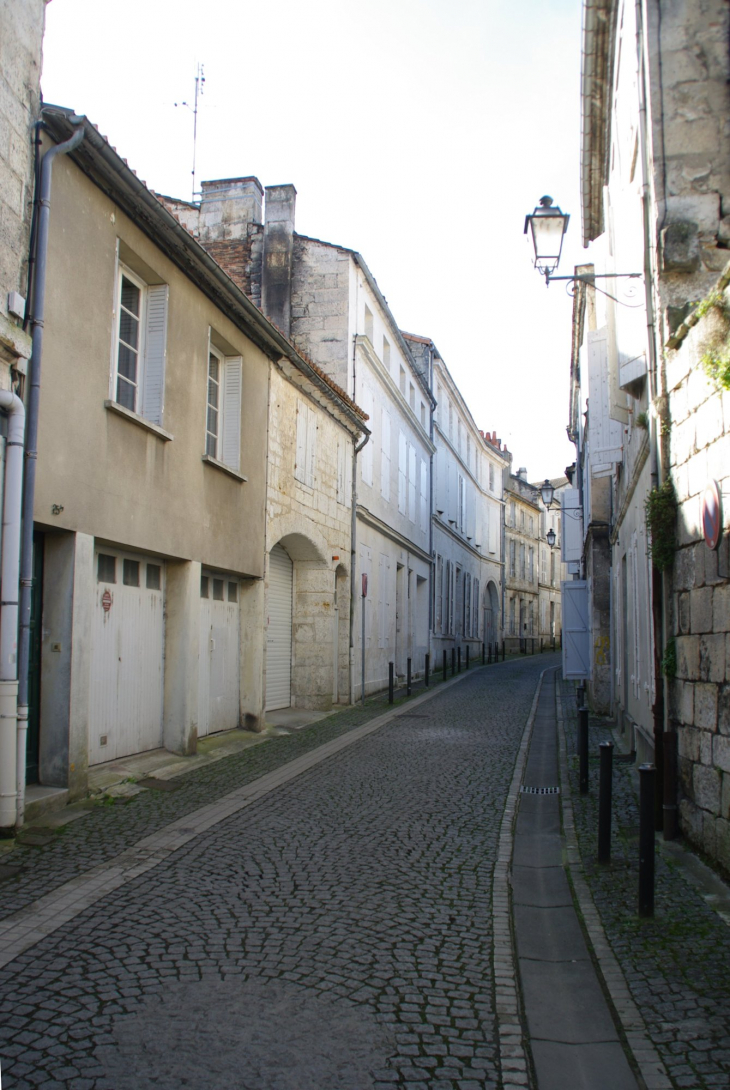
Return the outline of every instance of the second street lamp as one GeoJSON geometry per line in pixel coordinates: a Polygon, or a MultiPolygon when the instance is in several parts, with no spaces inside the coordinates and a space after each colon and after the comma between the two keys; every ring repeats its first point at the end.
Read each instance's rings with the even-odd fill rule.
{"type": "Polygon", "coordinates": [[[551,528],[547,533],[546,538],[549,546],[552,550],[555,545],[556,537],[555,530],[551,528]]]}

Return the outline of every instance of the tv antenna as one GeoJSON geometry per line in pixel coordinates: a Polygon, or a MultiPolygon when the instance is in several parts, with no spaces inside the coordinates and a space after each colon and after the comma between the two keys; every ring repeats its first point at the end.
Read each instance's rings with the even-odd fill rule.
{"type": "Polygon", "coordinates": [[[203,95],[205,82],[204,67],[203,63],[197,63],[196,70],[194,96],[194,105],[191,107],[187,101],[175,102],[174,106],[186,106],[192,113],[194,118],[193,141],[192,189],[192,203],[195,203],[196,191],[196,160],[197,138],[197,119],[199,98],[203,95]]]}

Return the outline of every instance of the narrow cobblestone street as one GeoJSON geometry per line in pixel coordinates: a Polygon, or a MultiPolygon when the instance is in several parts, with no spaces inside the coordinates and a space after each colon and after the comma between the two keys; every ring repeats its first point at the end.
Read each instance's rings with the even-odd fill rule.
{"type": "MultiPolygon", "coordinates": [[[[3,1090],[43,1087],[73,1090],[170,1090],[182,1086],[203,1090],[383,1090],[397,1084],[416,1090],[462,1090],[538,1086],[530,1062],[529,1022],[503,999],[519,990],[509,931],[506,886],[514,807],[541,673],[559,662],[547,654],[479,669],[397,707],[395,718],[376,700],[177,779],[177,791],[141,793],[125,803],[99,807],[42,846],[19,847],[2,861],[23,867],[0,885],[5,934],[0,938],[0,1052],[3,1090]]],[[[712,1088],[728,1085],[728,928],[677,871],[659,867],[657,923],[638,926],[632,901],[632,854],[619,847],[614,866],[599,873],[591,862],[592,802],[575,802],[577,834],[588,878],[614,955],[645,1023],[613,1030],[637,1052],[636,1072],[653,1045],[665,1061],[639,1086],[712,1088]],[[680,926],[666,927],[676,905],[681,905],[680,926]],[[699,948],[693,938],[691,919],[699,918],[699,948]]],[[[568,777],[572,778],[573,686],[560,685],[568,743],[568,777]]],[[[620,769],[617,786],[622,843],[633,803],[620,769]]],[[[554,690],[549,669],[538,715],[549,718],[554,690]]],[[[575,888],[590,939],[596,943],[590,915],[575,888]]],[[[574,862],[571,881],[583,880],[583,868],[574,862]]]]}

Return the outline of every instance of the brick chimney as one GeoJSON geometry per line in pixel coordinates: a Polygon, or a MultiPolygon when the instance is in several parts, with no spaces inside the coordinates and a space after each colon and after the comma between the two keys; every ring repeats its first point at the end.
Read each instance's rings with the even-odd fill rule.
{"type": "Polygon", "coordinates": [[[200,240],[204,243],[225,239],[230,240],[247,239],[249,224],[262,224],[262,209],[263,189],[259,181],[254,177],[202,181],[199,220],[200,240]]]}
{"type": "Polygon", "coordinates": [[[262,308],[266,316],[289,338],[291,328],[291,304],[293,243],[296,191],[293,185],[266,186],[262,283],[262,308]]]}

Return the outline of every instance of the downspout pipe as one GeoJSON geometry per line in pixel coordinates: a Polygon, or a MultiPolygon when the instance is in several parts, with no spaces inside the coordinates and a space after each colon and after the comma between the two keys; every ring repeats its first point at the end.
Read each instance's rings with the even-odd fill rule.
{"type": "Polygon", "coordinates": [[[85,117],[74,115],[70,120],[77,128],[68,140],[49,149],[42,159],[40,177],[40,193],[37,200],[38,208],[37,236],[32,295],[32,351],[29,368],[29,383],[26,413],[25,446],[25,474],[23,486],[23,519],[20,560],[20,626],[18,678],[17,737],[17,805],[16,826],[23,825],[25,804],[26,744],[28,722],[30,637],[34,510],[43,337],[45,306],[51,187],[53,162],[58,155],[71,153],[84,139],[85,117]]]}
{"type": "Polygon", "coordinates": [[[350,601],[349,634],[350,682],[350,704],[354,706],[355,700],[354,692],[355,676],[355,660],[354,629],[356,605],[356,573],[357,533],[357,456],[370,439],[369,431],[359,444],[354,445],[353,456],[351,528],[350,601]]]}
{"type": "Polygon", "coordinates": [[[18,767],[17,736],[18,661],[17,656],[22,495],[23,485],[23,455],[25,428],[25,408],[20,398],[12,391],[0,390],[0,407],[9,413],[8,437],[5,448],[4,493],[2,520],[2,557],[0,563],[0,577],[2,588],[2,602],[0,606],[0,829],[10,829],[16,824],[17,804],[17,771],[18,767]]]}

